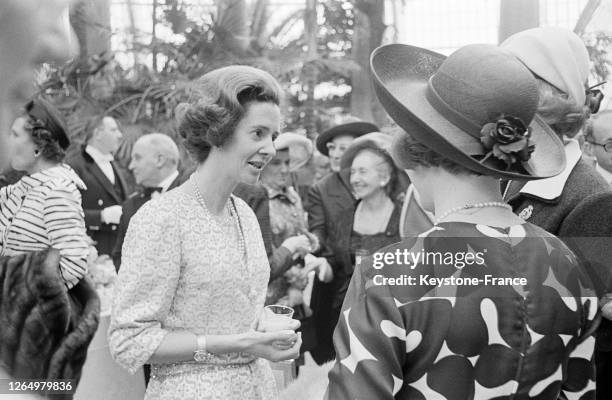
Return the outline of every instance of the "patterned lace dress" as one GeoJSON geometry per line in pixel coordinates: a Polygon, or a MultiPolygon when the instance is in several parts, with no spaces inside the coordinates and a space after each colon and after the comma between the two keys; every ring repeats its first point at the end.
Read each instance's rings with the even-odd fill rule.
{"type": "Polygon", "coordinates": [[[332,400],[376,399],[429,400],[466,400],[511,399],[556,400],[562,398],[578,400],[594,399],[593,351],[595,342],[592,334],[597,325],[597,299],[573,254],[558,238],[529,223],[502,228],[459,222],[438,224],[418,238],[409,239],[377,251],[390,257],[381,263],[375,254],[359,264],[353,276],[334,337],[337,361],[329,375],[330,383],[326,399],[332,400]],[[384,283],[381,278],[395,278],[384,283]]]}
{"type": "MultiPolygon", "coordinates": [[[[223,224],[213,219],[186,189],[188,183],[145,204],[131,220],[124,244],[122,264],[115,291],[109,336],[110,349],[115,361],[133,373],[149,359],[168,332],[175,330],[187,330],[197,334],[217,335],[242,333],[248,331],[263,306],[269,277],[269,266],[256,217],[248,206],[240,199],[233,197],[245,237],[246,265],[239,251],[238,230],[236,224],[229,221],[223,224]]],[[[229,400],[236,399],[269,400],[277,397],[272,373],[267,361],[242,353],[231,353],[217,356],[209,363],[186,362],[170,364],[154,364],[145,399],[182,400],[229,400]]]]}

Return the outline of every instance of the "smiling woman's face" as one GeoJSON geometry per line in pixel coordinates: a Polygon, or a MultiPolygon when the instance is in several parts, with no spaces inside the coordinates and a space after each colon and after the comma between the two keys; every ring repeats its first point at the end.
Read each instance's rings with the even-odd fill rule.
{"type": "Polygon", "coordinates": [[[224,168],[239,182],[250,184],[256,183],[264,167],[275,155],[275,151],[273,141],[280,132],[280,123],[281,119],[279,106],[270,102],[252,102],[246,106],[246,112],[236,127],[230,142],[218,149],[223,155],[224,168]]]}
{"type": "Polygon", "coordinates": [[[362,151],[355,156],[351,166],[350,177],[350,182],[356,198],[363,199],[374,195],[380,192],[384,192],[385,184],[386,186],[391,178],[386,168],[384,167],[385,161],[381,156],[369,151],[362,151]]]}

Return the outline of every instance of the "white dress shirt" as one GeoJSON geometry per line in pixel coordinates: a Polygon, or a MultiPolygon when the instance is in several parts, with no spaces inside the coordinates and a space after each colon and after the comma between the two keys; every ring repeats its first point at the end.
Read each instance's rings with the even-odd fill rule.
{"type": "Polygon", "coordinates": [[[111,163],[114,159],[113,154],[105,154],[103,153],[93,146],[87,145],[85,151],[92,157],[94,161],[98,166],[113,185],[115,184],[115,174],[111,163]]]}
{"type": "Polygon", "coordinates": [[[612,186],[612,173],[608,171],[603,168],[598,164],[596,164],[596,168],[597,172],[599,172],[608,183],[612,186]]]}
{"type": "Polygon", "coordinates": [[[573,139],[567,139],[564,147],[566,158],[566,168],[559,174],[549,178],[528,181],[519,192],[533,195],[546,200],[552,200],[558,198],[562,192],[569,176],[582,156],[582,152],[579,143],[573,139]]]}
{"type": "Polygon", "coordinates": [[[178,171],[175,171],[159,183],[158,187],[162,188],[162,193],[166,192],[169,188],[173,181],[178,177],[179,173],[178,171]]]}

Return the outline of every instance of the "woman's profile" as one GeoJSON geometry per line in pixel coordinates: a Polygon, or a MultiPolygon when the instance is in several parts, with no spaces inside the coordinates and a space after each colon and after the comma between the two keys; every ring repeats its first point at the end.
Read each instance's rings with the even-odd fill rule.
{"type": "Polygon", "coordinates": [[[8,143],[11,148],[10,163],[15,170],[27,172],[17,183],[0,188],[0,255],[10,255],[41,250],[52,247],[60,251],[60,274],[67,288],[71,288],[79,282],[87,272],[87,258],[89,254],[89,239],[86,234],[80,191],[87,188],[76,173],[67,165],[62,162],[70,143],[68,129],[61,113],[50,103],[42,99],[34,99],[27,103],[22,114],[13,123],[8,143]]]}

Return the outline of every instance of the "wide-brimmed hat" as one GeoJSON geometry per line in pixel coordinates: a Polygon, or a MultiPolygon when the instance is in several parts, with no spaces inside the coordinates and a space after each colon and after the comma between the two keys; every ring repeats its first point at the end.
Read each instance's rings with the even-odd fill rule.
{"type": "MultiPolygon", "coordinates": [[[[492,45],[469,45],[461,48],[448,57],[422,48],[398,44],[392,44],[377,48],[370,57],[375,91],[382,105],[395,122],[419,142],[447,158],[475,172],[500,178],[535,179],[551,177],[561,172],[565,166],[565,155],[562,142],[556,135],[536,114],[538,103],[537,82],[529,70],[509,52],[492,45]]],[[[401,165],[401,149],[393,148],[394,156],[401,165]]]]}
{"type": "Polygon", "coordinates": [[[325,131],[317,137],[316,143],[316,147],[319,152],[329,157],[327,146],[327,143],[339,136],[346,135],[352,136],[356,138],[365,134],[380,130],[377,126],[371,123],[362,121],[355,121],[337,125],[325,131]]]}
{"type": "Polygon", "coordinates": [[[388,157],[394,167],[401,169],[396,163],[391,156],[391,148],[393,140],[392,135],[379,132],[372,132],[361,136],[353,141],[346,150],[343,155],[340,162],[341,169],[350,168],[355,157],[363,150],[370,149],[386,157],[388,157]]]}
{"type": "Polygon", "coordinates": [[[287,149],[289,150],[290,164],[290,171],[292,172],[302,167],[309,161],[312,156],[314,148],[312,141],[305,137],[296,133],[290,132],[284,132],[277,137],[274,141],[275,150],[282,150],[287,149]]]}

